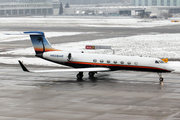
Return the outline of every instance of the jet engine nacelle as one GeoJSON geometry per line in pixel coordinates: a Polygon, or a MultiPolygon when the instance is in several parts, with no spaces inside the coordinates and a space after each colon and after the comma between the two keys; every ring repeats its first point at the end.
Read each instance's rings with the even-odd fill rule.
{"type": "Polygon", "coordinates": [[[54,61],[54,62],[58,62],[62,63],[63,62],[67,62],[71,60],[72,60],[72,54],[68,52],[60,51],[52,51],[50,52],[44,52],[43,54],[43,58],[54,61]]]}

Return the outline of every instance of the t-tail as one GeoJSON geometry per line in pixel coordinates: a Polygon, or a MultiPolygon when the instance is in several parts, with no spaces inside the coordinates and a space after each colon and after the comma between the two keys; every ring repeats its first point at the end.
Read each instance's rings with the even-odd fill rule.
{"type": "Polygon", "coordinates": [[[45,37],[44,32],[34,31],[30,31],[28,32],[24,32],[24,34],[29,34],[33,45],[34,47],[35,53],[36,51],[36,56],[40,56],[38,57],[42,56],[42,53],[50,51],[59,51],[61,50],[54,49],[49,42],[45,37]]]}
{"type": "Polygon", "coordinates": [[[36,55],[36,56],[41,57],[43,56],[41,55],[45,52],[52,51],[60,51],[62,50],[54,49],[49,42],[45,37],[44,32],[36,31],[27,31],[29,32],[18,33],[6,34],[9,35],[30,35],[31,41],[33,45],[36,55]]]}

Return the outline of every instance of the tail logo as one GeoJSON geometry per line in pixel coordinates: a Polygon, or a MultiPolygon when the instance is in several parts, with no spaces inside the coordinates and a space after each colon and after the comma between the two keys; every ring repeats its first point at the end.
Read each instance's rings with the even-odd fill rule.
{"type": "Polygon", "coordinates": [[[42,37],[40,37],[36,40],[40,43],[41,42],[43,46],[43,52],[45,52],[45,48],[44,41],[42,37]]]}

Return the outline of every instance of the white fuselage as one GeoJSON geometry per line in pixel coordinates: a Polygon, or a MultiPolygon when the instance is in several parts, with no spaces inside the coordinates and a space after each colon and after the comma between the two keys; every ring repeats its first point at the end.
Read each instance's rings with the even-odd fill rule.
{"type": "Polygon", "coordinates": [[[51,52],[44,52],[43,54],[43,58],[50,61],[65,65],[70,66],[76,68],[95,67],[107,67],[111,69],[112,70],[129,70],[142,71],[161,72],[170,72],[174,70],[174,69],[170,67],[167,63],[164,63],[161,59],[157,58],[140,57],[132,56],[125,56],[113,55],[95,54],[77,53],[71,53],[63,51],[53,51],[51,52]],[[71,54],[70,56],[68,55],[71,54]]]}

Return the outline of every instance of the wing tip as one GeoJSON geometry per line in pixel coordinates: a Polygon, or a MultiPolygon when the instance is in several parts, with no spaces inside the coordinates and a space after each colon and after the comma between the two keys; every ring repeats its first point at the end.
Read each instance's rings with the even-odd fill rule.
{"type": "Polygon", "coordinates": [[[18,60],[19,63],[23,71],[28,72],[30,72],[20,60],[18,60]]]}

